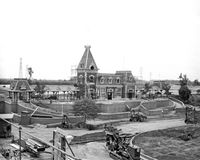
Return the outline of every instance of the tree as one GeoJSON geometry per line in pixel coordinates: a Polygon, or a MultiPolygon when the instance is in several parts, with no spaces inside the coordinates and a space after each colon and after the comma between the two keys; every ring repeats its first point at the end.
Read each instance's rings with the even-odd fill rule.
{"type": "Polygon", "coordinates": [[[189,100],[191,93],[191,92],[188,87],[187,85],[189,80],[186,75],[187,74],[183,75],[182,76],[182,72],[179,77],[180,80],[179,81],[181,86],[179,90],[179,95],[181,99],[185,102],[187,102],[189,100]]]}
{"type": "Polygon", "coordinates": [[[166,83],[163,83],[162,86],[163,91],[164,90],[166,95],[168,96],[170,93],[169,91],[171,87],[170,84],[166,83]]]}
{"type": "Polygon", "coordinates": [[[179,81],[181,86],[187,85],[189,80],[190,79],[188,79],[186,74],[184,75],[182,75],[182,72],[179,77],[179,81]]]}
{"type": "Polygon", "coordinates": [[[30,80],[32,77],[33,72],[34,74],[32,67],[30,67],[26,70],[28,70],[29,78],[30,80]]]}
{"type": "Polygon", "coordinates": [[[84,114],[88,117],[86,118],[92,118],[92,119],[96,118],[98,114],[100,111],[99,107],[97,106],[95,102],[91,100],[86,98],[87,99],[83,99],[75,102],[73,106],[73,109],[76,114],[82,114],[80,115],[84,114]]]}
{"type": "Polygon", "coordinates": [[[183,85],[185,86],[181,86],[181,88],[179,90],[179,95],[181,99],[185,102],[187,102],[190,97],[191,93],[191,92],[187,86],[188,85],[183,85]]]}
{"type": "Polygon", "coordinates": [[[195,79],[193,83],[194,86],[199,86],[200,85],[200,81],[199,83],[198,79],[195,79]]]}
{"type": "Polygon", "coordinates": [[[145,89],[144,87],[144,93],[150,92],[148,91],[152,88],[151,87],[150,83],[145,83],[145,87],[144,85],[145,89]]]}
{"type": "Polygon", "coordinates": [[[40,82],[36,82],[36,85],[34,89],[37,94],[38,94],[40,98],[42,98],[44,93],[45,93],[46,89],[45,91],[45,85],[43,84],[38,83],[40,82]]]}

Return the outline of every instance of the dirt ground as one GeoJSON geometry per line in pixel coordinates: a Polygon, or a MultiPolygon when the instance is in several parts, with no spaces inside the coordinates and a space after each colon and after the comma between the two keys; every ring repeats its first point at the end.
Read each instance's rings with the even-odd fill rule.
{"type": "Polygon", "coordinates": [[[143,135],[136,140],[136,142],[144,151],[145,149],[145,153],[156,158],[160,160],[199,160],[200,158],[200,151],[199,153],[200,147],[200,126],[188,125],[186,126],[185,126],[169,129],[154,131],[148,133],[144,135],[143,135]]]}
{"type": "MultiPolygon", "coordinates": [[[[175,119],[171,120],[153,120],[145,122],[136,122],[117,126],[117,128],[121,129],[125,133],[132,133],[132,134],[140,132],[150,131],[154,130],[163,129],[181,126],[185,126],[184,120],[182,119],[175,119]]],[[[72,148],[74,152],[77,157],[89,160],[111,160],[105,148],[105,143],[101,142],[93,142],[82,145],[72,145],[72,148]]],[[[37,124],[34,128],[31,128],[23,127],[23,130],[48,142],[52,140],[53,132],[56,128],[47,128],[43,125],[42,125],[37,124]]],[[[92,131],[84,130],[63,130],[63,132],[67,135],[74,135],[74,136],[78,135],[82,135],[87,133],[103,131],[101,130],[96,130],[92,131]]],[[[18,131],[16,128],[12,128],[12,133],[17,136],[18,136],[18,131]]],[[[23,133],[22,137],[25,136],[23,133]]]]}

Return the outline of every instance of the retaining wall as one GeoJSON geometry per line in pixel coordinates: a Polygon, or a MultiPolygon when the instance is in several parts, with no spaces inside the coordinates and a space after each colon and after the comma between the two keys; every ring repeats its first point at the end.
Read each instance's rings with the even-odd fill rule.
{"type": "Polygon", "coordinates": [[[134,108],[140,105],[141,101],[129,101],[127,102],[111,102],[110,104],[108,103],[100,103],[100,102],[96,104],[100,107],[100,111],[104,113],[111,113],[126,112],[127,110],[126,104],[127,105],[132,108],[134,108]]]}
{"type": "Polygon", "coordinates": [[[70,144],[75,144],[84,143],[93,142],[91,141],[105,140],[105,132],[103,131],[99,131],[101,132],[94,132],[80,136],[74,136],[74,137],[71,142],[70,144]]]}
{"type": "Polygon", "coordinates": [[[62,112],[62,106],[63,108],[63,112],[68,113],[73,113],[73,103],[62,104],[54,103],[54,102],[50,104],[50,103],[37,104],[41,107],[42,107],[54,110],[58,112],[62,112]]]}
{"type": "Polygon", "coordinates": [[[142,102],[140,106],[140,110],[147,115],[152,116],[158,115],[167,114],[171,111],[175,109],[175,104],[170,100],[157,100],[155,101],[148,101],[142,102]]]}
{"type": "MultiPolygon", "coordinates": [[[[142,102],[140,106],[135,110],[139,110],[138,109],[145,114],[149,116],[153,116],[158,115],[167,114],[171,111],[174,110],[174,103],[169,100],[156,100],[152,101],[146,101],[142,102]]],[[[104,112],[106,109],[107,113],[100,113],[98,114],[98,118],[102,120],[117,119],[122,119],[129,118],[130,116],[130,112],[125,112],[126,108],[125,104],[128,104],[126,103],[119,103],[121,104],[104,105],[100,107],[105,107],[104,112]],[[117,110],[121,110],[121,112],[116,112],[117,110]],[[111,112],[112,111],[114,112],[111,112]]],[[[136,108],[140,103],[140,101],[135,101],[137,102],[130,102],[128,103],[129,107],[134,108],[136,108]]]]}
{"type": "MultiPolygon", "coordinates": [[[[62,121],[62,117],[48,118],[31,117],[31,124],[37,123],[46,125],[46,124],[61,123],[62,121]]],[[[68,117],[70,122],[72,123],[83,122],[84,122],[85,118],[81,116],[72,116],[68,117]]]]}
{"type": "MultiPolygon", "coordinates": [[[[125,106],[126,104],[130,106],[129,107],[133,108],[137,107],[140,103],[141,101],[137,100],[139,101],[125,101],[127,102],[123,101],[121,102],[107,101],[106,103],[96,102],[97,106],[99,106],[101,112],[106,113],[110,113],[125,112],[127,111],[127,107],[125,106]]],[[[43,107],[55,110],[59,112],[61,112],[62,111],[62,107],[63,105],[63,112],[69,113],[73,113],[73,103],[69,104],[71,103],[63,104],[64,105],[60,104],[54,103],[51,104],[47,103],[43,103],[44,106],[43,107]]],[[[42,103],[41,106],[42,108],[42,103]]]]}
{"type": "MultiPolygon", "coordinates": [[[[31,124],[42,124],[44,125],[56,123],[61,123],[62,121],[62,117],[46,118],[35,117],[31,117],[31,124]]],[[[83,122],[85,119],[84,117],[80,116],[71,116],[69,117],[68,117],[71,123],[83,122]]],[[[13,119],[14,122],[16,123],[20,123],[21,119],[21,116],[17,114],[14,114],[13,119]]]]}
{"type": "Polygon", "coordinates": [[[171,101],[167,99],[165,100],[158,100],[150,101],[146,101],[142,103],[144,107],[148,109],[148,110],[152,110],[155,109],[169,106],[173,105],[173,101],[172,103],[171,101]]]}
{"type": "Polygon", "coordinates": [[[97,118],[103,120],[108,120],[117,119],[121,119],[130,118],[130,112],[121,112],[119,113],[99,113],[97,118]]]}
{"type": "Polygon", "coordinates": [[[5,101],[2,105],[3,107],[4,105],[4,110],[3,108],[5,114],[6,113],[16,112],[16,104],[13,104],[5,101]]]}

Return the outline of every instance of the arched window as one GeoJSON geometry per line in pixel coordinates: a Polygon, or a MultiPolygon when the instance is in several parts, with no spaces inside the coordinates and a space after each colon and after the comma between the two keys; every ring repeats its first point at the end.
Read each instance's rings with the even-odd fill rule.
{"type": "Polygon", "coordinates": [[[101,77],[100,82],[102,84],[103,84],[105,79],[103,78],[105,77],[101,77]]]}
{"type": "Polygon", "coordinates": [[[79,75],[79,83],[82,84],[83,82],[83,75],[79,75]]]}
{"type": "Polygon", "coordinates": [[[79,75],[79,79],[82,79],[83,77],[83,75],[79,75]]]}
{"type": "Polygon", "coordinates": [[[112,77],[109,77],[108,79],[108,83],[111,84],[112,84],[112,77]]]}
{"type": "Polygon", "coordinates": [[[121,78],[117,77],[116,82],[118,84],[120,84],[120,79],[121,78]]]}
{"type": "Polygon", "coordinates": [[[94,77],[95,79],[94,75],[90,75],[89,78],[90,82],[94,82],[94,77]]]}

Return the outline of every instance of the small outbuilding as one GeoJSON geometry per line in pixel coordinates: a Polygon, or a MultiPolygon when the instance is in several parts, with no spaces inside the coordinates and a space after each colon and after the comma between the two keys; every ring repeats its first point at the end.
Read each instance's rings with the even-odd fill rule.
{"type": "Polygon", "coordinates": [[[19,101],[17,100],[22,100],[26,102],[30,102],[32,92],[34,92],[31,88],[29,84],[27,79],[21,78],[15,78],[11,83],[10,85],[9,96],[11,98],[12,102],[16,103],[19,101]]]}
{"type": "Polygon", "coordinates": [[[10,121],[11,122],[13,118],[14,114],[0,114],[0,137],[6,138],[11,136],[11,124],[5,121],[10,121]]]}

